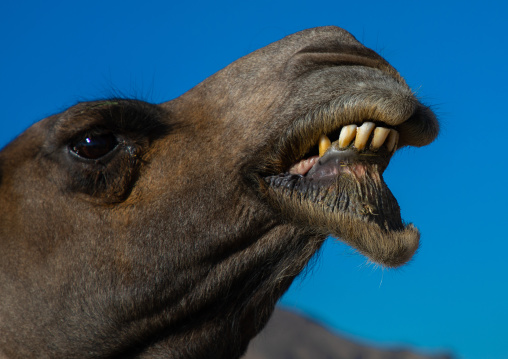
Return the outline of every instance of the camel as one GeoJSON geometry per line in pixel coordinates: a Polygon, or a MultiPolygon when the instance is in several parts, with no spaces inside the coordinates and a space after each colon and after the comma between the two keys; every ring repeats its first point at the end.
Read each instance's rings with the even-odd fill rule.
{"type": "Polygon", "coordinates": [[[36,123],[0,151],[0,358],[240,358],[251,339],[265,326],[277,301],[330,234],[347,243],[373,262],[395,268],[409,261],[419,246],[419,229],[401,220],[399,205],[381,177],[395,151],[405,146],[425,146],[437,137],[439,124],[431,109],[420,102],[396,70],[373,51],[360,44],[351,34],[335,26],[300,31],[239,59],[174,100],[160,104],[117,98],[80,103],[36,123]]]}

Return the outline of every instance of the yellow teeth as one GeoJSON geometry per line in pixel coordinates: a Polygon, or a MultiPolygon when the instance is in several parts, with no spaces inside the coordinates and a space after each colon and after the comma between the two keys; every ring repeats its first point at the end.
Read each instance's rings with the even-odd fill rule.
{"type": "Polygon", "coordinates": [[[358,150],[361,151],[368,149],[375,151],[379,150],[384,144],[390,153],[396,151],[399,138],[399,134],[396,130],[383,127],[378,127],[372,122],[365,122],[360,126],[358,126],[353,124],[342,127],[339,137],[339,139],[332,144],[330,139],[324,134],[320,136],[318,144],[319,150],[319,157],[323,156],[328,149],[333,145],[336,149],[345,149],[352,146],[358,150]]]}
{"type": "Polygon", "coordinates": [[[398,142],[399,137],[399,133],[396,131],[392,129],[389,134],[388,137],[386,144],[387,147],[390,152],[394,151],[396,149],[398,142]]]}
{"type": "Polygon", "coordinates": [[[348,126],[344,126],[341,131],[339,138],[339,148],[346,148],[356,136],[357,125],[349,125],[348,126]]]}
{"type": "Polygon", "coordinates": [[[370,145],[371,150],[376,150],[380,148],[383,144],[391,131],[391,130],[386,128],[380,127],[376,127],[374,131],[374,135],[370,145]]]}
{"type": "Polygon", "coordinates": [[[358,128],[357,129],[356,137],[354,145],[359,150],[363,150],[366,146],[369,139],[371,133],[375,127],[375,124],[371,122],[365,122],[358,128]]]}
{"type": "Polygon", "coordinates": [[[319,139],[319,155],[320,157],[324,155],[324,154],[331,146],[331,142],[329,138],[326,135],[322,134],[319,139]]]}

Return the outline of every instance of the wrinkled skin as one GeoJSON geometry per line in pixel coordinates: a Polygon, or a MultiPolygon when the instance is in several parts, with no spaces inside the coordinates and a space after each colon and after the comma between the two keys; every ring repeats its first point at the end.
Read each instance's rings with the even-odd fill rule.
{"type": "Polygon", "coordinates": [[[288,169],[308,154],[322,133],[330,133],[342,126],[369,120],[399,131],[398,147],[427,145],[437,136],[438,124],[431,110],[419,103],[398,73],[376,54],[359,44],[350,34],[336,27],[311,29],[290,36],[238,60],[177,99],[158,105],[122,99],[83,103],[36,123],[0,152],[0,358],[110,358],[114,357],[171,358],[236,358],[244,352],[250,339],[262,329],[274,308],[275,303],[330,234],[339,237],[377,263],[395,267],[409,260],[418,246],[419,231],[401,221],[397,203],[382,180],[382,172],[390,160],[387,151],[355,153],[334,171],[334,176],[320,177],[324,167],[315,168],[313,185],[308,184],[310,174],[288,176],[288,169]],[[274,182],[276,178],[301,182],[291,190],[274,182]]]}

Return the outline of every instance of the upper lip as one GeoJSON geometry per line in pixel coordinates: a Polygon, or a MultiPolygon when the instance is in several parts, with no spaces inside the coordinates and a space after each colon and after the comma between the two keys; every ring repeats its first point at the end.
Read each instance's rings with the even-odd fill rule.
{"type": "Polygon", "coordinates": [[[318,144],[319,138],[322,134],[328,134],[338,131],[343,127],[350,124],[360,125],[366,122],[373,122],[378,126],[395,130],[400,135],[396,149],[406,146],[423,146],[432,142],[437,136],[439,128],[435,117],[430,109],[415,100],[410,114],[404,119],[393,119],[389,123],[381,120],[375,116],[358,120],[354,113],[349,113],[340,109],[335,109],[335,104],[327,104],[301,118],[296,120],[293,126],[283,135],[279,137],[279,141],[272,153],[279,158],[275,161],[270,161],[268,171],[263,171],[267,174],[275,174],[288,171],[291,166],[306,156],[312,148],[318,144]]]}

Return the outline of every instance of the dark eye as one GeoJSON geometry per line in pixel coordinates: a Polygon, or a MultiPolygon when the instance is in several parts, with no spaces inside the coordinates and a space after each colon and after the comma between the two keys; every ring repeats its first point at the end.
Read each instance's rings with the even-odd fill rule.
{"type": "Polygon", "coordinates": [[[113,134],[109,133],[110,134],[90,135],[85,136],[77,142],[71,146],[71,151],[77,155],[83,158],[88,159],[98,159],[104,156],[113,150],[118,144],[118,140],[113,134]]]}

